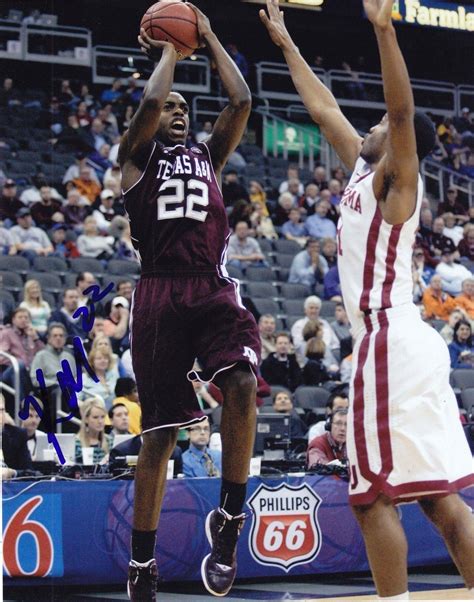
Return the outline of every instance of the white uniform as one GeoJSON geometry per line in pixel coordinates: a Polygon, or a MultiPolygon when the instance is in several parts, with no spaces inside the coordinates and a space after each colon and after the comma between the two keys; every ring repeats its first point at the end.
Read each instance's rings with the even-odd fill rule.
{"type": "Polygon", "coordinates": [[[348,421],[347,448],[351,467],[350,500],[352,504],[371,504],[381,492],[396,501],[432,494],[453,492],[474,483],[472,457],[461,425],[455,396],[449,384],[450,361],[446,344],[436,331],[421,320],[418,310],[412,302],[412,282],[411,259],[423,193],[422,181],[419,177],[416,208],[410,219],[403,224],[393,226],[384,221],[372,188],[374,174],[360,157],[341,201],[341,215],[338,226],[338,263],[342,293],[355,340],[348,421]]]}

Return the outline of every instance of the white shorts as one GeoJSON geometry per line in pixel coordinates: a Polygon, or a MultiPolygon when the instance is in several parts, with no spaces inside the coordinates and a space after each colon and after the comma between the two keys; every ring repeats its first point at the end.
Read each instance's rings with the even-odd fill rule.
{"type": "Polygon", "coordinates": [[[357,334],[354,350],[348,421],[347,448],[351,471],[349,494],[350,503],[356,505],[372,503],[379,494],[384,494],[396,503],[428,495],[444,495],[474,484],[473,461],[460,420],[456,398],[449,384],[450,360],[446,344],[436,331],[422,321],[415,305],[405,305],[373,313],[365,319],[365,328],[357,334]]]}

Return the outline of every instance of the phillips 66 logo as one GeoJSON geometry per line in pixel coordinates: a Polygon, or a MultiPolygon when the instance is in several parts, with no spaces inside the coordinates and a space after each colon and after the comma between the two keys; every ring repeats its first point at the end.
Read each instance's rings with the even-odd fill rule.
{"type": "Polygon", "coordinates": [[[296,487],[283,483],[275,489],[269,488],[263,484],[256,490],[247,503],[253,510],[253,520],[250,536],[250,550],[253,557],[259,564],[281,567],[287,572],[294,566],[309,562],[317,556],[321,547],[321,532],[317,518],[317,512],[322,500],[306,483],[296,487]]]}

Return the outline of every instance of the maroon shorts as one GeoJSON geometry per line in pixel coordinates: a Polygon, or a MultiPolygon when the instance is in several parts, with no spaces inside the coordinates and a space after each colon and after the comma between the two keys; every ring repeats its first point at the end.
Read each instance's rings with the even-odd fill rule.
{"type": "Polygon", "coordinates": [[[142,411],[142,431],[168,426],[185,426],[204,419],[191,380],[211,381],[220,372],[231,367],[238,362],[248,362],[255,374],[260,360],[260,338],[254,317],[242,304],[236,283],[213,274],[172,277],[157,275],[141,278],[135,290],[132,307],[130,335],[132,359],[142,411]],[[196,358],[203,371],[198,374],[193,371],[193,365],[196,358]]]}

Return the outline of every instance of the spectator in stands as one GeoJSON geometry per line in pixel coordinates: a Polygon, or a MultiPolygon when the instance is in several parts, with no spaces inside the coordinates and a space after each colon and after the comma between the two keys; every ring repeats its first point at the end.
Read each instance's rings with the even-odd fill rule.
{"type": "Polygon", "coordinates": [[[65,120],[64,113],[60,105],[58,97],[54,96],[50,99],[48,108],[42,110],[38,124],[41,127],[50,129],[53,134],[57,136],[60,135],[65,125],[65,120]]]}
{"type": "Polygon", "coordinates": [[[324,277],[324,299],[327,300],[338,302],[342,301],[342,293],[341,289],[339,273],[337,264],[328,270],[324,277]]]}
{"type": "MultiPolygon", "coordinates": [[[[44,347],[44,343],[41,340],[38,334],[31,325],[31,319],[28,310],[19,307],[14,310],[11,316],[11,325],[0,327],[0,350],[13,356],[19,361],[20,379],[20,397],[22,400],[30,388],[31,384],[29,373],[33,360],[44,347]]],[[[12,386],[14,382],[14,370],[7,358],[0,356],[0,364],[3,368],[2,381],[12,386]]]]}
{"type": "MultiPolygon", "coordinates": [[[[460,173],[474,180],[474,152],[470,152],[467,157],[466,161],[463,161],[459,169],[460,173]]],[[[472,138],[473,142],[473,148],[474,146],[474,134],[472,138]]]]}
{"type": "MultiPolygon", "coordinates": [[[[37,461],[37,452],[36,454],[38,440],[47,437],[47,433],[39,429],[41,419],[33,405],[29,404],[28,409],[28,414],[20,423],[21,428],[25,430],[27,434],[27,445],[32,461],[37,461]]],[[[36,401],[41,408],[44,409],[43,402],[36,396],[36,401]]],[[[23,400],[20,410],[20,416],[25,410],[25,404],[23,400]]]]}
{"type": "Polygon", "coordinates": [[[83,204],[81,194],[77,188],[73,187],[67,193],[67,198],[66,205],[63,206],[61,210],[64,216],[66,224],[74,229],[76,233],[81,233],[83,230],[83,223],[90,212],[90,208],[87,204],[83,204]]]}
{"type": "Polygon", "coordinates": [[[307,433],[307,428],[294,408],[290,395],[286,392],[280,391],[274,395],[273,404],[273,410],[277,413],[288,414],[290,418],[290,438],[305,438],[307,433]]]}
{"type": "Polygon", "coordinates": [[[11,423],[11,417],[6,413],[5,400],[2,394],[0,394],[0,421],[2,445],[1,474],[1,479],[10,479],[19,476],[18,470],[32,469],[31,457],[27,445],[27,435],[26,431],[17,427],[11,423]]]}
{"type": "Polygon", "coordinates": [[[249,69],[248,62],[246,58],[239,50],[235,43],[229,43],[226,47],[227,52],[229,53],[231,57],[234,61],[245,79],[247,79],[249,75],[249,69]]]}
{"type": "Polygon", "coordinates": [[[289,220],[289,216],[291,209],[295,207],[295,203],[293,195],[289,192],[281,193],[278,199],[278,203],[272,218],[274,225],[280,227],[289,220]]]}
{"type": "Polygon", "coordinates": [[[289,219],[282,225],[281,232],[287,240],[293,240],[302,246],[306,245],[308,239],[304,224],[301,220],[301,210],[298,208],[292,208],[289,213],[289,219]]]}
{"type": "Polygon", "coordinates": [[[302,211],[308,216],[309,216],[314,214],[316,205],[319,199],[319,189],[317,185],[313,183],[306,184],[304,196],[300,199],[299,204],[302,211]]]}
{"type": "Polygon", "coordinates": [[[73,316],[79,306],[79,294],[76,288],[65,288],[63,295],[63,304],[61,308],[53,311],[50,318],[50,323],[59,323],[63,325],[66,330],[69,340],[76,336],[82,337],[84,334],[81,324],[81,317],[73,318],[73,316]]]}
{"type": "Polygon", "coordinates": [[[14,87],[12,78],[6,77],[3,82],[2,88],[0,90],[0,107],[14,107],[22,105],[21,95],[18,89],[14,87]]]}
{"type": "Polygon", "coordinates": [[[37,369],[43,370],[45,384],[48,390],[56,390],[58,387],[57,373],[61,370],[61,362],[64,360],[68,362],[75,375],[75,367],[74,356],[72,352],[66,345],[66,330],[62,324],[58,322],[50,322],[47,333],[47,343],[46,347],[37,353],[34,358],[30,370],[30,377],[35,388],[39,388],[40,384],[37,378],[37,369]]]}
{"type": "Polygon", "coordinates": [[[429,246],[429,241],[432,234],[433,218],[433,214],[430,208],[421,209],[420,216],[420,221],[419,232],[422,239],[429,246]]]}
{"type": "Polygon", "coordinates": [[[93,204],[97,197],[101,191],[101,187],[99,183],[92,177],[92,171],[95,171],[90,167],[86,166],[81,168],[79,173],[79,177],[73,179],[72,181],[74,185],[82,196],[86,198],[90,204],[93,204]]]}
{"type": "Polygon", "coordinates": [[[305,227],[308,235],[313,238],[324,238],[328,237],[336,239],[336,227],[333,221],[327,217],[330,209],[330,203],[324,200],[320,200],[316,206],[314,215],[310,216],[305,223],[305,227]]]}
{"type": "MultiPolygon", "coordinates": [[[[53,141],[55,151],[62,152],[87,152],[90,148],[90,143],[87,129],[81,128],[77,117],[74,113],[67,116],[65,125],[61,131],[53,141]]],[[[66,173],[63,177],[63,183],[67,182],[70,179],[67,170],[66,173]]],[[[74,177],[78,177],[77,173],[74,177]]]]}
{"type": "Polygon", "coordinates": [[[81,101],[77,104],[76,113],[76,117],[79,123],[80,127],[84,128],[90,126],[92,122],[93,118],[91,114],[88,109],[86,101],[81,101]]]}
{"type": "Polygon", "coordinates": [[[122,403],[118,403],[111,406],[108,412],[108,416],[110,420],[111,424],[111,429],[109,434],[113,436],[120,434],[131,434],[129,430],[129,412],[126,406],[122,403]]]}
{"type": "Polygon", "coordinates": [[[327,262],[320,252],[320,244],[318,240],[309,237],[306,248],[295,256],[292,263],[288,280],[291,283],[299,283],[308,286],[313,289],[317,283],[323,283],[325,274],[328,272],[327,262]]]}
{"type": "Polygon", "coordinates": [[[82,448],[93,448],[93,464],[102,463],[107,460],[109,451],[112,446],[112,438],[105,433],[106,409],[102,401],[96,397],[91,397],[83,402],[80,407],[81,419],[81,425],[78,433],[76,437],[76,447],[75,458],[77,463],[83,463],[82,448]]]}
{"type": "Polygon", "coordinates": [[[436,273],[440,275],[442,279],[442,290],[454,296],[460,294],[463,280],[472,276],[471,272],[464,266],[458,263],[454,263],[454,254],[451,248],[449,247],[443,250],[440,263],[436,266],[436,273]]]}
{"type": "Polygon", "coordinates": [[[311,320],[319,322],[322,326],[323,330],[323,339],[328,349],[332,351],[336,350],[340,348],[339,340],[329,324],[326,320],[320,317],[320,312],[322,303],[320,298],[315,295],[311,295],[305,299],[304,306],[305,317],[298,320],[294,323],[291,329],[292,340],[297,354],[300,358],[304,358],[305,354],[305,343],[303,331],[308,321],[311,320]]]}
{"type": "Polygon", "coordinates": [[[261,203],[256,203],[254,206],[254,212],[250,216],[250,220],[252,228],[255,232],[257,238],[265,238],[270,240],[279,238],[276,232],[272,221],[270,217],[264,213],[268,212],[265,205],[261,203]]]}
{"type": "Polygon", "coordinates": [[[256,267],[266,267],[265,258],[257,241],[249,236],[249,229],[246,222],[240,220],[235,227],[235,233],[229,238],[228,257],[228,264],[244,270],[249,266],[256,267]]]}
{"type": "Polygon", "coordinates": [[[457,188],[451,186],[447,189],[446,193],[446,197],[444,201],[438,204],[437,215],[442,216],[446,213],[450,213],[454,214],[456,220],[463,223],[467,220],[467,212],[463,205],[458,201],[458,192],[457,188]]]}
{"type": "Polygon", "coordinates": [[[222,470],[222,458],[220,450],[209,449],[210,433],[210,427],[209,422],[205,421],[193,426],[188,429],[189,433],[190,443],[189,448],[182,454],[183,468],[183,472],[186,477],[220,477],[222,470]]]}
{"type": "Polygon", "coordinates": [[[326,465],[336,460],[347,463],[346,437],[347,427],[347,410],[339,409],[334,412],[328,419],[328,426],[329,430],[324,434],[317,437],[309,442],[307,453],[307,467],[310,469],[318,465],[326,465]]]}
{"type": "Polygon", "coordinates": [[[71,106],[79,101],[79,99],[74,93],[72,89],[70,83],[69,79],[62,80],[60,90],[58,94],[59,101],[61,105],[65,108],[70,108],[71,106]]]}
{"type": "Polygon", "coordinates": [[[132,262],[139,263],[138,255],[134,247],[131,235],[130,223],[127,219],[121,216],[115,216],[110,225],[110,234],[114,234],[117,239],[115,243],[115,253],[114,258],[132,262]]]}
{"type": "Polygon", "coordinates": [[[445,224],[443,231],[444,236],[451,238],[456,248],[463,237],[463,228],[456,224],[456,219],[453,213],[447,213],[443,214],[443,217],[445,224]]]}
{"type": "Polygon", "coordinates": [[[323,238],[320,242],[322,256],[325,258],[329,268],[333,267],[337,265],[337,246],[336,241],[332,238],[323,238]]]}
{"type": "Polygon", "coordinates": [[[110,156],[111,148],[110,144],[104,143],[106,144],[101,145],[99,149],[89,153],[88,158],[88,165],[95,171],[99,181],[103,181],[105,173],[108,169],[112,167],[112,162],[109,157],[110,156]]]}
{"type": "Polygon", "coordinates": [[[137,435],[141,433],[141,408],[139,403],[137,387],[134,379],[129,377],[122,377],[117,380],[115,388],[115,393],[116,397],[113,401],[113,405],[120,403],[126,406],[129,412],[129,428],[130,432],[137,435]]]}
{"type": "Polygon", "coordinates": [[[42,185],[39,190],[41,198],[39,202],[34,203],[31,208],[31,215],[36,225],[44,229],[49,229],[53,224],[52,215],[60,210],[62,205],[60,201],[53,199],[51,188],[47,185],[42,185]]]}
{"type": "Polygon", "coordinates": [[[48,185],[45,174],[41,172],[31,178],[33,184],[24,190],[23,191],[20,196],[20,200],[27,206],[31,206],[35,203],[40,202],[42,199],[41,188],[44,186],[49,188],[50,197],[58,202],[62,203],[63,199],[57,189],[48,185]]]}
{"type": "Polygon", "coordinates": [[[133,107],[137,107],[140,101],[143,94],[142,89],[138,88],[136,79],[133,77],[128,77],[128,85],[127,89],[123,93],[121,103],[125,105],[131,104],[133,107]]]}
{"type": "MultiPolygon", "coordinates": [[[[298,348],[297,358],[301,367],[303,367],[307,361],[307,357],[306,354],[308,342],[313,338],[324,341],[325,334],[323,320],[319,318],[316,320],[308,320],[303,329],[303,344],[298,348]]],[[[333,341],[331,338],[332,349],[327,345],[324,346],[322,359],[331,379],[336,379],[339,372],[339,365],[334,353],[339,354],[339,341],[335,337],[333,341]]]]}
{"type": "Polygon", "coordinates": [[[275,353],[271,353],[261,364],[261,373],[266,382],[271,385],[278,385],[286,387],[293,392],[301,382],[301,371],[294,354],[290,353],[290,337],[284,333],[279,333],[276,337],[276,349],[275,353]]]}
{"type": "Polygon", "coordinates": [[[104,188],[111,190],[115,199],[121,196],[121,171],[119,165],[113,162],[112,166],[107,169],[104,175],[103,184],[104,188]]]}
{"type": "Polygon", "coordinates": [[[337,410],[341,409],[348,410],[349,406],[349,401],[347,396],[345,393],[337,392],[333,392],[329,397],[326,403],[325,415],[325,419],[315,423],[310,428],[308,434],[308,440],[311,441],[317,436],[325,434],[325,427],[327,418],[336,413],[337,410]]]}
{"type": "Polygon", "coordinates": [[[80,397],[83,400],[93,396],[100,396],[103,400],[107,409],[111,407],[114,399],[115,387],[119,376],[118,369],[111,350],[104,347],[94,349],[94,346],[89,354],[89,362],[97,378],[93,379],[89,374],[85,375],[83,381],[83,388],[80,397]]]}
{"type": "Polygon", "coordinates": [[[276,327],[275,317],[270,314],[264,314],[260,316],[258,323],[261,345],[261,358],[263,362],[271,353],[275,353],[276,349],[276,337],[275,333],[276,327]]]}
{"type": "Polygon", "coordinates": [[[433,222],[432,234],[429,243],[429,248],[430,256],[439,260],[441,259],[441,256],[444,249],[450,249],[453,254],[456,248],[452,239],[445,236],[443,232],[445,225],[443,217],[437,217],[433,222]]]}
{"type": "Polygon", "coordinates": [[[315,184],[318,188],[321,191],[328,188],[326,169],[320,165],[314,168],[313,175],[311,182],[315,184]]]}
{"type": "Polygon", "coordinates": [[[252,213],[253,209],[251,204],[247,200],[243,199],[238,199],[234,204],[232,210],[228,216],[228,220],[230,228],[234,230],[239,222],[245,222],[250,230],[252,227],[250,217],[252,213]]]}
{"type": "Polygon", "coordinates": [[[474,320],[474,279],[471,274],[471,277],[465,279],[462,283],[462,290],[461,294],[455,297],[453,301],[453,305],[456,309],[460,309],[464,310],[465,314],[472,320],[474,320]]]}
{"type": "Polygon", "coordinates": [[[303,384],[309,386],[318,386],[331,379],[331,377],[324,363],[325,353],[326,355],[326,347],[322,337],[311,337],[306,344],[306,358],[307,360],[303,367],[302,376],[303,374],[303,384]]]}
{"type": "Polygon", "coordinates": [[[341,191],[344,189],[348,182],[348,179],[345,171],[343,167],[339,165],[340,166],[338,166],[331,170],[331,177],[339,181],[341,186],[341,191]]]}
{"type": "Polygon", "coordinates": [[[51,255],[65,259],[78,258],[80,254],[75,243],[71,241],[66,240],[66,231],[69,227],[65,224],[57,223],[51,229],[50,235],[54,250],[53,254],[51,255]]]}
{"type": "Polygon", "coordinates": [[[98,231],[97,223],[94,217],[90,216],[84,220],[84,230],[77,240],[77,246],[81,256],[86,257],[104,260],[110,259],[114,253],[113,245],[115,240],[110,236],[101,236],[98,231]]]}
{"type": "Polygon", "coordinates": [[[459,321],[463,319],[467,319],[467,317],[461,309],[455,309],[449,314],[448,321],[439,332],[439,333],[448,345],[453,341],[454,328],[459,321]]]}
{"type": "Polygon", "coordinates": [[[9,178],[4,181],[2,188],[2,193],[0,199],[0,220],[6,228],[10,228],[15,222],[18,212],[26,206],[20,200],[17,195],[17,187],[16,182],[12,179],[9,178]]]}
{"type": "Polygon", "coordinates": [[[211,134],[213,129],[213,125],[211,121],[206,121],[203,125],[202,130],[196,133],[196,143],[200,143],[206,140],[211,134]]]}
{"type": "Polygon", "coordinates": [[[51,309],[49,304],[43,300],[41,287],[38,281],[33,279],[31,279],[26,281],[24,288],[24,298],[19,307],[27,309],[30,315],[32,326],[40,336],[44,335],[48,328],[48,321],[51,314],[51,309]]]}
{"type": "Polygon", "coordinates": [[[470,116],[470,111],[469,107],[463,107],[461,110],[461,115],[454,118],[453,123],[458,133],[463,134],[466,132],[474,133],[474,124],[470,116]]]}
{"type": "Polygon", "coordinates": [[[470,323],[466,320],[460,319],[454,327],[453,332],[453,340],[448,346],[448,348],[451,360],[451,368],[454,369],[474,369],[474,348],[472,338],[472,331],[470,323]]]}
{"type": "Polygon", "coordinates": [[[261,183],[255,180],[251,180],[249,184],[249,197],[252,204],[254,208],[258,204],[263,207],[263,215],[269,216],[267,205],[266,206],[267,197],[266,193],[261,183]]]}
{"type": "Polygon", "coordinates": [[[442,277],[438,274],[434,274],[430,280],[430,285],[425,290],[422,297],[422,302],[426,312],[426,319],[438,319],[447,320],[454,306],[452,297],[443,291],[442,282],[442,277]]]}
{"type": "Polygon", "coordinates": [[[226,207],[233,206],[235,202],[241,199],[245,200],[249,203],[249,196],[245,187],[240,183],[237,171],[231,169],[225,174],[223,179],[222,190],[224,201],[226,207]]]}
{"type": "Polygon", "coordinates": [[[339,341],[346,339],[351,336],[350,324],[343,302],[337,302],[334,310],[335,316],[335,320],[329,323],[332,329],[336,335],[339,341]]]}
{"type": "Polygon", "coordinates": [[[131,305],[133,293],[135,287],[134,282],[128,279],[121,279],[116,282],[116,290],[117,296],[123,296],[131,305]]]}
{"type": "Polygon", "coordinates": [[[0,255],[8,255],[12,256],[17,254],[17,251],[13,241],[12,235],[8,229],[0,225],[0,255]]]}
{"type": "MultiPolygon", "coordinates": [[[[75,163],[69,166],[66,171],[61,182],[65,185],[70,182],[79,177],[82,169],[88,167],[88,163],[87,154],[81,151],[76,153],[75,158],[76,156],[75,163]]],[[[90,170],[90,175],[99,185],[99,180],[94,170],[90,170]]],[[[84,197],[85,202],[89,202],[88,201],[87,197],[84,197]]]]}
{"type": "Polygon", "coordinates": [[[101,96],[101,101],[103,104],[110,103],[117,104],[121,100],[123,93],[121,90],[122,86],[122,80],[118,78],[113,80],[112,85],[110,89],[104,91],[101,96]]]}
{"type": "Polygon", "coordinates": [[[413,299],[416,304],[421,301],[423,294],[429,283],[434,272],[433,268],[425,263],[425,253],[422,247],[415,247],[412,258],[412,272],[414,288],[413,291],[413,299]]]}
{"type": "Polygon", "coordinates": [[[114,208],[114,200],[115,196],[112,190],[108,189],[104,189],[99,196],[101,201],[97,209],[93,210],[92,216],[96,221],[99,231],[103,233],[108,233],[110,227],[110,223],[116,214],[114,208]]]}
{"type": "Polygon", "coordinates": [[[118,296],[113,299],[110,305],[110,311],[104,323],[104,334],[111,338],[112,345],[115,352],[119,350],[121,346],[128,347],[129,309],[129,302],[123,297],[118,296]]]}
{"type": "Polygon", "coordinates": [[[10,231],[16,249],[19,254],[27,258],[32,262],[36,256],[48,256],[53,252],[53,248],[49,239],[45,232],[39,228],[34,227],[30,210],[27,208],[21,208],[17,214],[17,219],[18,225],[12,227],[10,231]]]}
{"type": "Polygon", "coordinates": [[[328,185],[328,189],[331,193],[330,202],[332,206],[338,207],[341,201],[342,197],[342,186],[339,180],[334,178],[329,181],[328,185]]]}

